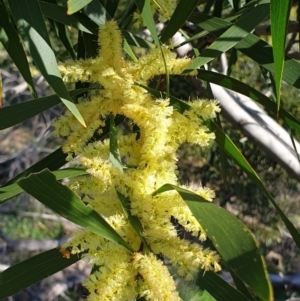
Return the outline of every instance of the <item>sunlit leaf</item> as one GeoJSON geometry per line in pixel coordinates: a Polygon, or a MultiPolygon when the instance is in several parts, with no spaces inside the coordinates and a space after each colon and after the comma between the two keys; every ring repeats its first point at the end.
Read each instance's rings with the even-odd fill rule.
{"type": "Polygon", "coordinates": [[[51,47],[50,41],[38,0],[25,0],[21,1],[15,0],[8,0],[11,10],[14,19],[19,32],[23,39],[25,44],[35,63],[49,84],[62,101],[83,126],[86,126],[84,121],[79,111],[73,102],[61,78],[54,53],[51,47]]]}
{"type": "MultiPolygon", "coordinates": [[[[200,56],[194,59],[192,63],[186,70],[193,70],[211,61],[223,53],[235,46],[239,41],[248,36],[249,32],[254,28],[269,15],[269,5],[268,1],[261,1],[257,6],[241,17],[238,21],[222,34],[206,49],[202,52],[200,56]]],[[[206,22],[198,22],[197,25],[202,28],[207,29],[202,25],[206,22]]]]}
{"type": "Polygon", "coordinates": [[[151,10],[150,3],[150,1],[148,0],[135,0],[136,5],[140,13],[144,23],[146,25],[150,32],[153,39],[158,47],[160,47],[160,42],[157,33],[151,10]]]}
{"type": "MultiPolygon", "coordinates": [[[[235,45],[235,48],[245,54],[264,68],[273,73],[275,72],[274,66],[273,51],[271,46],[267,43],[262,40],[254,34],[249,33],[247,36],[235,45]]],[[[193,13],[189,19],[189,20],[195,24],[201,23],[201,28],[202,28],[215,35],[220,36],[226,29],[232,25],[230,22],[217,18],[209,16],[199,13],[193,13]]],[[[285,56],[285,60],[283,74],[282,79],[291,85],[295,87],[300,89],[300,82],[299,78],[300,70],[300,64],[298,61],[294,60],[287,56],[285,56]]],[[[194,69],[187,68],[187,73],[194,69]]],[[[257,2],[255,1],[251,1],[252,3],[257,2]]]]}
{"type": "Polygon", "coordinates": [[[67,6],[68,8],[67,13],[70,15],[80,10],[85,6],[91,2],[93,0],[68,0],[67,2],[67,6]]]}
{"type": "Polygon", "coordinates": [[[89,19],[93,21],[95,24],[100,25],[105,24],[106,21],[111,20],[111,17],[103,5],[97,0],[92,0],[89,4],[82,9],[83,14],[84,14],[89,17],[89,19]]]}

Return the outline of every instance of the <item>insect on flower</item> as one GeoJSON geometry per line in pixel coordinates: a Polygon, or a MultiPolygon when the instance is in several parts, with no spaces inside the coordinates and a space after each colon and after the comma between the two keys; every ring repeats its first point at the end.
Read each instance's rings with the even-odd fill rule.
{"type": "Polygon", "coordinates": [[[66,249],[62,248],[60,248],[60,253],[62,254],[63,258],[70,259],[70,257],[71,253],[66,249]]]}

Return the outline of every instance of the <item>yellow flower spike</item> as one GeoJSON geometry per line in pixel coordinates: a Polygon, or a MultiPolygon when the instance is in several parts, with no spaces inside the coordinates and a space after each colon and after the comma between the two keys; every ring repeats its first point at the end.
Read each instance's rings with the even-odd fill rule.
{"type": "MultiPolygon", "coordinates": [[[[138,294],[150,301],[180,300],[173,280],[165,266],[153,254],[161,254],[169,258],[172,264],[178,265],[178,274],[190,281],[199,269],[219,271],[218,256],[214,253],[179,237],[176,228],[171,221],[172,215],[187,232],[203,241],[207,238],[205,232],[194,217],[185,203],[177,193],[171,191],[154,197],[151,193],[166,183],[178,185],[176,160],[176,152],[180,145],[185,142],[206,146],[214,137],[202,123],[202,119],[213,118],[218,110],[217,101],[199,100],[191,101],[191,109],[182,114],[175,110],[170,104],[169,99],[155,99],[137,84],[146,85],[148,80],[159,74],[180,74],[191,62],[189,58],[176,59],[176,54],[166,46],[150,51],[136,62],[125,61],[122,54],[122,38],[116,22],[112,20],[99,28],[99,55],[92,59],[69,62],[59,67],[64,79],[70,81],[85,81],[97,83],[101,86],[98,95],[92,95],[91,100],[78,104],[78,109],[87,122],[87,128],[84,129],[74,121],[74,116],[68,113],[55,122],[56,130],[55,134],[66,138],[63,148],[68,160],[78,155],[81,164],[89,174],[70,181],[70,188],[80,195],[83,202],[100,214],[133,249],[141,252],[131,254],[121,246],[86,230],[79,231],[63,248],[70,247],[73,254],[85,252],[83,256],[91,263],[101,267],[85,283],[90,292],[87,301],[135,300],[138,294]],[[122,173],[110,161],[110,140],[96,141],[93,137],[94,133],[102,133],[107,118],[110,114],[123,115],[139,128],[139,133],[118,134],[118,147],[124,169],[122,173]],[[141,240],[124,213],[118,196],[119,192],[130,200],[130,213],[140,220],[144,237],[153,252],[145,254],[141,240]]],[[[208,201],[212,200],[215,192],[201,187],[192,189],[208,201]]],[[[157,0],[161,9],[171,5],[172,0],[157,0]]]]}
{"type": "Polygon", "coordinates": [[[116,21],[115,20],[111,20],[102,25],[100,25],[98,43],[100,47],[99,53],[103,60],[104,64],[112,67],[116,70],[120,70],[123,61],[122,48],[122,39],[121,34],[116,21]]]}
{"type": "Polygon", "coordinates": [[[139,273],[142,277],[149,289],[143,291],[139,293],[146,298],[146,300],[153,301],[182,301],[178,294],[176,290],[176,286],[165,265],[152,254],[147,255],[143,255],[139,253],[135,253],[133,256],[133,266],[139,273]]]}

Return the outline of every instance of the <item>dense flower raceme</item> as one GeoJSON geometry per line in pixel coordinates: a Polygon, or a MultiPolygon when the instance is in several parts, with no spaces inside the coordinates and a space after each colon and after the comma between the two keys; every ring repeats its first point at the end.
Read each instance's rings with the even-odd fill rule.
{"type": "MultiPolygon", "coordinates": [[[[151,0],[150,3],[151,10],[153,15],[158,12],[158,18],[160,22],[165,22],[163,21],[169,20],[175,10],[176,7],[178,2],[177,0],[151,0]]],[[[133,16],[134,22],[134,26],[138,28],[143,22],[140,14],[136,12],[135,12],[133,16]]]]}
{"type": "MultiPolygon", "coordinates": [[[[84,283],[90,292],[88,300],[134,300],[141,296],[148,300],[180,300],[175,288],[174,282],[167,269],[156,255],[161,254],[177,267],[177,274],[191,281],[198,269],[219,271],[218,256],[213,251],[205,250],[199,245],[178,237],[176,229],[171,221],[171,217],[175,218],[183,228],[196,237],[205,240],[205,232],[178,193],[171,191],[152,197],[153,192],[164,184],[168,183],[178,185],[176,173],[176,151],[182,143],[187,142],[206,147],[214,136],[202,123],[199,116],[204,120],[215,117],[215,112],[219,110],[216,101],[197,100],[190,103],[191,109],[182,114],[173,109],[168,99],[155,99],[136,83],[146,85],[148,80],[165,72],[161,51],[157,49],[152,50],[135,62],[124,60],[122,53],[122,40],[120,32],[115,21],[110,21],[100,27],[99,38],[100,49],[98,58],[71,62],[59,67],[65,81],[82,81],[99,83],[101,87],[100,93],[92,99],[77,105],[88,127],[83,128],[69,112],[55,123],[56,134],[66,138],[63,149],[68,155],[68,161],[77,155],[89,174],[72,181],[69,186],[81,196],[83,201],[104,217],[113,228],[119,233],[135,252],[133,254],[123,247],[87,230],[79,231],[65,247],[70,246],[74,254],[87,251],[86,256],[91,263],[99,267],[84,283]],[[100,135],[109,114],[125,116],[140,128],[139,136],[135,133],[121,135],[118,139],[119,153],[126,165],[123,170],[112,164],[109,155],[109,139],[98,141],[91,139],[97,130],[100,135]],[[143,234],[149,247],[145,247],[123,212],[118,193],[130,199],[131,213],[139,219],[143,227],[143,234]]],[[[169,74],[180,74],[191,63],[187,58],[176,59],[176,54],[166,47],[162,48],[169,74]]],[[[192,190],[210,202],[215,194],[206,187],[192,190]]]]}

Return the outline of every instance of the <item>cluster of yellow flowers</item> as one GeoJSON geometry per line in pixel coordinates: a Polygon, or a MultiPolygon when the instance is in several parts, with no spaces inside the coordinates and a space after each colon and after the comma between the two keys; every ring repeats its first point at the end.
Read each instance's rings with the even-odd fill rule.
{"type": "MultiPolygon", "coordinates": [[[[206,147],[214,136],[203,124],[203,120],[214,117],[219,108],[216,101],[200,100],[189,102],[191,109],[182,114],[173,109],[168,99],[155,99],[144,89],[137,84],[146,85],[149,79],[166,72],[160,49],[153,49],[136,62],[124,60],[122,53],[122,38],[116,22],[113,20],[100,27],[99,38],[100,51],[97,58],[72,62],[59,66],[65,81],[83,81],[99,83],[101,87],[100,92],[90,100],[79,104],[78,108],[88,127],[82,127],[70,112],[55,121],[56,134],[66,138],[62,150],[68,154],[68,161],[77,155],[89,174],[72,181],[69,186],[81,196],[83,201],[104,217],[107,221],[131,247],[134,253],[117,244],[86,230],[80,230],[65,247],[71,247],[74,254],[87,251],[86,256],[91,263],[99,268],[84,282],[90,293],[88,300],[119,300],[134,300],[140,296],[150,301],[173,301],[180,300],[172,277],[157,255],[166,256],[172,264],[177,266],[177,274],[191,281],[199,269],[219,271],[218,257],[215,252],[204,249],[199,245],[178,237],[176,229],[171,221],[171,217],[175,218],[184,229],[202,240],[206,239],[205,232],[178,193],[171,191],[153,197],[153,192],[166,183],[178,185],[176,173],[176,151],[182,143],[187,142],[206,147]],[[139,137],[136,133],[124,134],[117,138],[120,155],[124,163],[124,168],[118,168],[110,159],[110,140],[96,141],[91,138],[96,132],[101,133],[107,119],[111,114],[125,116],[139,127],[139,137]],[[131,214],[138,218],[143,228],[143,234],[148,246],[145,246],[123,212],[118,193],[130,200],[131,214]]],[[[176,54],[163,45],[163,53],[169,74],[180,74],[191,63],[188,58],[176,59],[176,54]]],[[[214,192],[204,187],[192,190],[210,202],[214,196],[214,192]]]]}
{"type": "MultiPolygon", "coordinates": [[[[165,22],[163,21],[169,20],[175,10],[178,1],[176,0],[151,0],[150,3],[151,9],[153,16],[157,11],[158,15],[158,18],[160,22],[165,22]]],[[[138,28],[143,23],[141,17],[139,13],[135,12],[133,16],[134,24],[134,26],[138,28]]]]}

